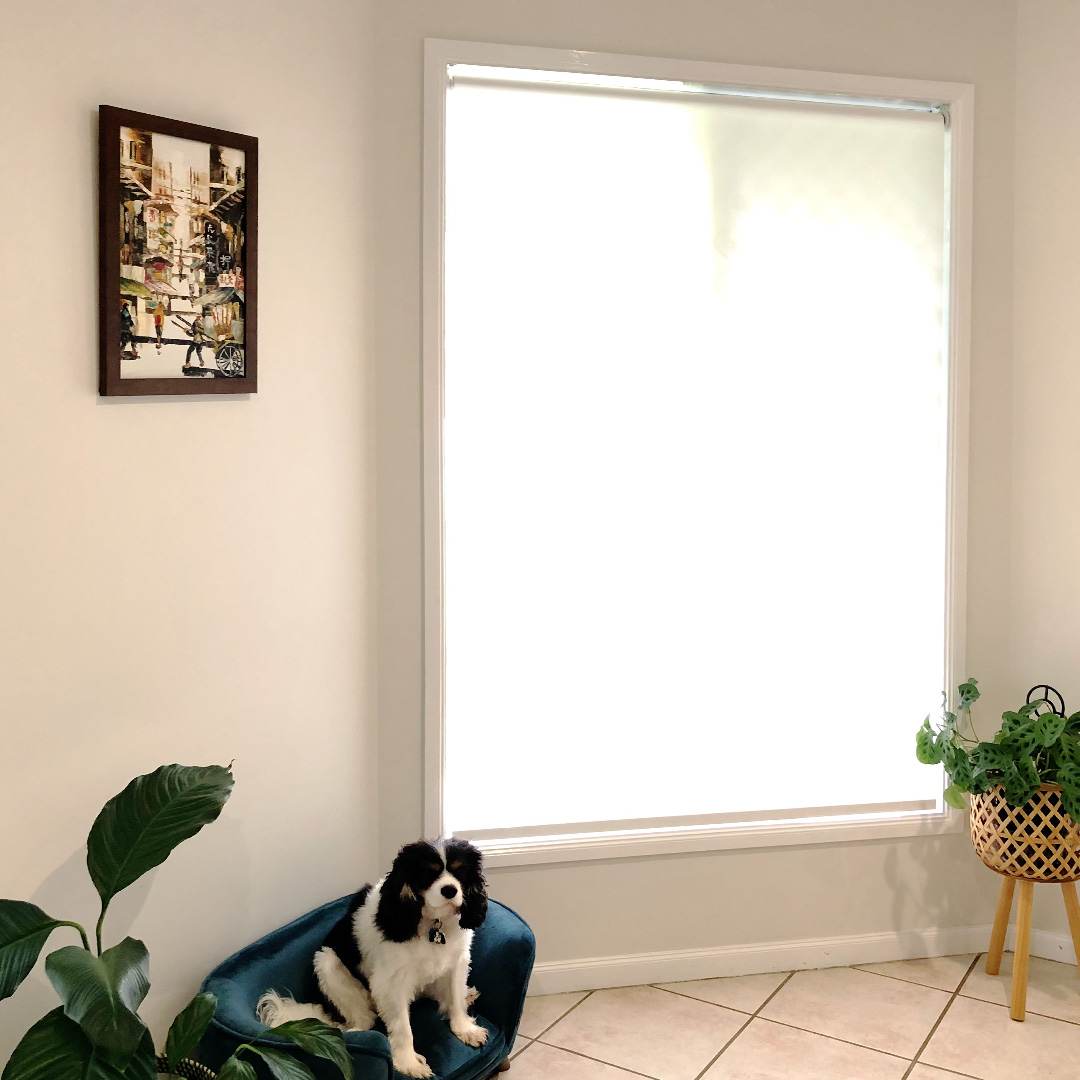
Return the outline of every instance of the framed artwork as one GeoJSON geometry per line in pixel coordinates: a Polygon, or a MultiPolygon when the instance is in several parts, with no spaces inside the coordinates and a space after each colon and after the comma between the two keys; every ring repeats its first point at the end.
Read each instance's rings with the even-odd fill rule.
{"type": "Polygon", "coordinates": [[[237,394],[257,391],[257,280],[258,142],[257,138],[104,105],[99,108],[100,394],[106,396],[237,394]]]}

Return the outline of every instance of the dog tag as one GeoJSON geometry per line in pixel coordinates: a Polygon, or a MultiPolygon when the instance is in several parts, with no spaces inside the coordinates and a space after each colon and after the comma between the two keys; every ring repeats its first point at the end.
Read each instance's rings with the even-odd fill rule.
{"type": "Polygon", "coordinates": [[[445,936],[441,931],[441,920],[436,920],[429,931],[429,942],[440,945],[445,944],[446,940],[445,936]]]}

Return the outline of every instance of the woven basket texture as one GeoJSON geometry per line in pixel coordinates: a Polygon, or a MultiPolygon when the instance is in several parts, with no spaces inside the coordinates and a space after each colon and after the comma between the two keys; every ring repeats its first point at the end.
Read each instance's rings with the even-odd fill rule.
{"type": "Polygon", "coordinates": [[[157,1058],[157,1072],[160,1077],[179,1077],[183,1080],[216,1080],[216,1074],[204,1066],[191,1060],[185,1059],[179,1062],[175,1071],[170,1071],[166,1056],[162,1055],[157,1058]]]}
{"type": "Polygon", "coordinates": [[[1023,807],[1013,808],[1006,803],[1003,786],[995,786],[988,793],[970,795],[970,821],[971,837],[976,853],[989,868],[1005,876],[1046,883],[1066,883],[1080,880],[1080,826],[1061,807],[1059,786],[1046,783],[1023,807]]]}

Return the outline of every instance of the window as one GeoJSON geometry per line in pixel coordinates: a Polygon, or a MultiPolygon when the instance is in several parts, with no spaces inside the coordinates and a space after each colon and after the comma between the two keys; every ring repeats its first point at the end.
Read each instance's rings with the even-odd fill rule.
{"type": "Polygon", "coordinates": [[[634,71],[634,59],[551,55],[438,42],[431,52],[436,159],[429,158],[429,243],[428,336],[427,570],[429,823],[502,851],[594,851],[618,836],[628,846],[790,834],[830,825],[921,828],[944,822],[940,775],[914,761],[913,731],[953,678],[959,654],[957,557],[958,229],[962,229],[957,124],[964,88],[885,83],[803,75],[801,90],[773,73],[668,64],[672,78],[634,71]]]}

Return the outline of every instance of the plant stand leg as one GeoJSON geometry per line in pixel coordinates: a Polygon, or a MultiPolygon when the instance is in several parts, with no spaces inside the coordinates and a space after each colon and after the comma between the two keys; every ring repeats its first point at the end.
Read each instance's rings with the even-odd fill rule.
{"type": "Polygon", "coordinates": [[[1079,967],[1080,965],[1080,902],[1078,902],[1075,883],[1070,882],[1061,885],[1073,944],[1079,967]]]}
{"type": "Polygon", "coordinates": [[[993,928],[985,969],[988,975],[998,975],[1011,911],[1016,879],[1009,877],[1003,877],[993,928]]]}
{"type": "Polygon", "coordinates": [[[1025,1020],[1029,953],[1030,946],[1032,905],[1034,882],[1021,879],[1018,913],[1010,1005],[1010,1015],[1013,1020],[1020,1021],[1025,1020]]]}

